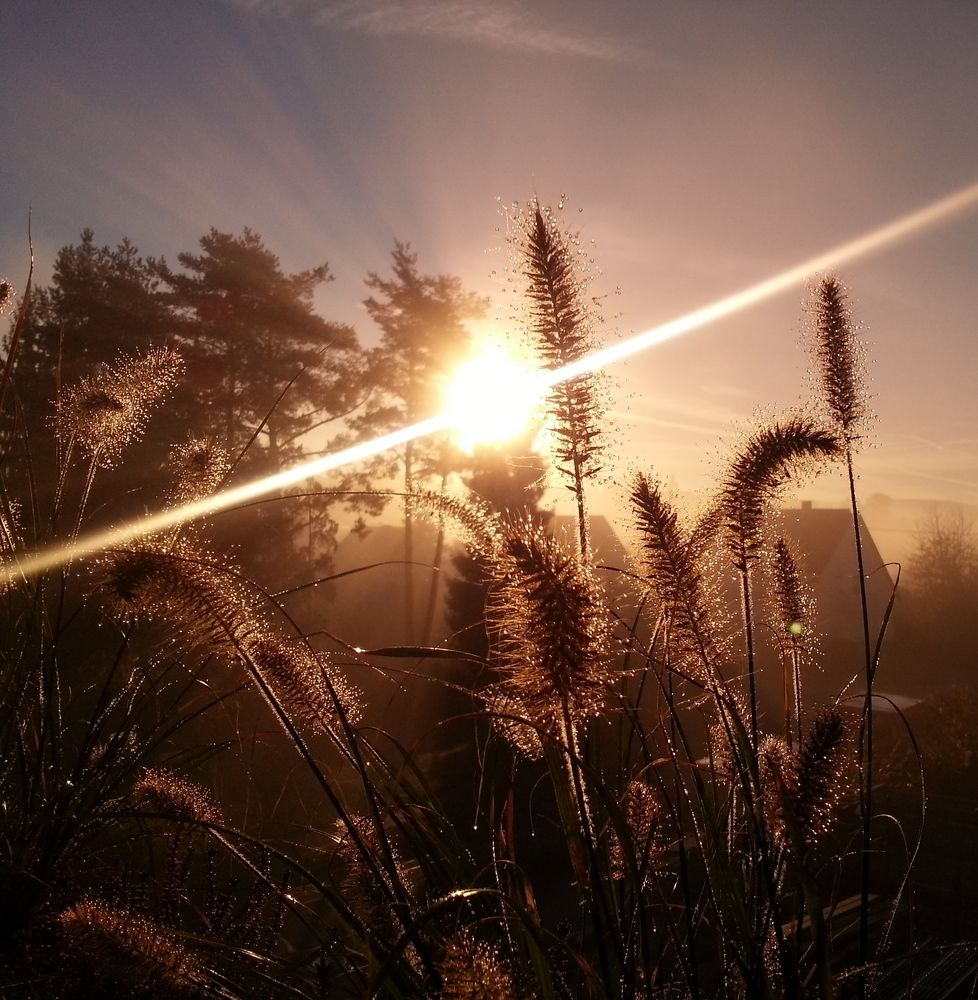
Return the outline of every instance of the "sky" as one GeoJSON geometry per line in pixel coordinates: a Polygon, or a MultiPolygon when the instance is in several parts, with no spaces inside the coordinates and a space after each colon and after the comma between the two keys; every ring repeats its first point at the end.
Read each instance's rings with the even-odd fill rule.
{"type": "MultiPolygon", "coordinates": [[[[353,323],[365,341],[376,335],[361,304],[367,271],[386,272],[394,240],[411,241],[424,272],[457,274],[469,289],[490,296],[499,327],[507,315],[503,206],[535,197],[561,210],[593,255],[602,338],[609,343],[700,308],[978,181],[978,3],[795,2],[513,0],[160,0],[151,4],[119,0],[6,0],[0,12],[3,153],[0,157],[0,271],[22,289],[27,269],[27,215],[30,208],[38,279],[47,281],[56,251],[91,226],[100,244],[129,237],[143,253],[174,259],[212,226],[232,232],[255,228],[291,271],[328,262],[335,278],[316,298],[325,317],[353,323]]],[[[978,505],[978,215],[975,209],[840,269],[869,350],[869,380],[876,420],[859,460],[862,494],[978,505]]],[[[623,362],[608,371],[617,430],[608,469],[618,485],[631,468],[651,470],[682,494],[707,491],[724,456],[764,416],[802,402],[806,394],[806,283],[801,280],[767,301],[623,362]]],[[[844,504],[844,480],[832,475],[800,488],[817,503],[844,504]]],[[[599,490],[598,507],[612,512],[623,505],[614,485],[599,490]]]]}

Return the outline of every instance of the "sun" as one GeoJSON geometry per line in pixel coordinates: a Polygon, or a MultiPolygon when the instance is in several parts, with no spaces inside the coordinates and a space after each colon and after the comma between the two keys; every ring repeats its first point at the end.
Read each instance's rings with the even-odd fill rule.
{"type": "Polygon", "coordinates": [[[527,429],[540,404],[545,389],[537,373],[511,357],[501,347],[489,347],[460,367],[445,391],[445,413],[455,433],[459,447],[470,453],[480,444],[499,444],[517,437],[527,429]]]}

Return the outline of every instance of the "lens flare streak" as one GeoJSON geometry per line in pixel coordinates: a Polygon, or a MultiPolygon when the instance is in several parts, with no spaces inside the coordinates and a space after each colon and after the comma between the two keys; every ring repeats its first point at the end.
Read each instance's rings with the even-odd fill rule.
{"type": "MultiPolygon", "coordinates": [[[[541,392],[568,379],[611,365],[657,345],[709,325],[777,295],[809,279],[813,275],[863,258],[966,212],[978,204],[978,183],[973,184],[844,244],[839,245],[726,298],[594,352],[560,369],[536,374],[541,392]]],[[[329,471],[365,459],[412,441],[453,427],[452,412],[446,412],[391,433],[222,492],[204,500],[151,515],[108,530],[77,539],[73,543],[14,558],[0,568],[0,582],[21,579],[183,524],[252,500],[329,471]]]]}

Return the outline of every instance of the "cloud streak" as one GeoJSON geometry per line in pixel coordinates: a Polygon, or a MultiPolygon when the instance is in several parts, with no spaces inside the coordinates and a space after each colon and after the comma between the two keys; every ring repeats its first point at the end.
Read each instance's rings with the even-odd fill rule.
{"type": "Polygon", "coordinates": [[[325,29],[355,32],[374,37],[406,36],[455,42],[499,50],[513,50],[546,55],[581,58],[606,62],[623,62],[628,56],[627,47],[619,40],[570,30],[565,26],[553,25],[517,5],[487,0],[335,0],[223,0],[232,7],[258,14],[303,18],[325,29]]]}

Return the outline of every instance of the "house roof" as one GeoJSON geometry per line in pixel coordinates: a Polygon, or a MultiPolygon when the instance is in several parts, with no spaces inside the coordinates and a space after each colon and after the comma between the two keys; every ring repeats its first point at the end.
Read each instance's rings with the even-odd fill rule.
{"type": "MultiPolygon", "coordinates": [[[[821,576],[840,546],[852,547],[853,542],[852,514],[848,508],[820,508],[804,505],[799,508],[783,509],[780,523],[784,534],[795,546],[803,559],[806,570],[814,579],[821,576]]],[[[866,524],[860,515],[860,531],[865,565],[868,573],[882,564],[883,560],[866,524]]]]}

